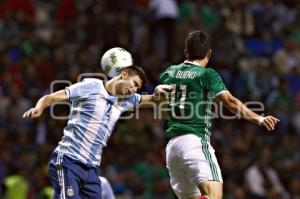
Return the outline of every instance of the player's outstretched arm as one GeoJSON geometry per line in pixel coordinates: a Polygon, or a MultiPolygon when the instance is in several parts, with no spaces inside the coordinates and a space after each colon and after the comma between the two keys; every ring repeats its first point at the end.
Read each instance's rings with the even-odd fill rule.
{"type": "Polygon", "coordinates": [[[168,85],[157,85],[154,92],[152,95],[142,95],[142,97],[140,105],[141,108],[145,108],[150,107],[149,104],[152,103],[159,103],[165,101],[167,101],[170,93],[172,89],[172,86],[168,85]]]}
{"type": "Polygon", "coordinates": [[[259,115],[252,111],[246,106],[238,99],[233,96],[228,92],[224,92],[217,96],[216,97],[215,99],[220,102],[223,103],[226,108],[230,111],[235,114],[239,114],[245,119],[252,122],[265,127],[268,131],[274,130],[276,125],[279,121],[280,120],[272,116],[268,116],[264,117],[259,115]]]}
{"type": "Polygon", "coordinates": [[[27,111],[23,114],[23,118],[29,117],[31,118],[35,118],[40,117],[43,112],[45,108],[54,103],[67,101],[68,97],[66,94],[65,90],[60,90],[58,91],[48,95],[46,95],[39,99],[35,107],[32,108],[27,111]]]}

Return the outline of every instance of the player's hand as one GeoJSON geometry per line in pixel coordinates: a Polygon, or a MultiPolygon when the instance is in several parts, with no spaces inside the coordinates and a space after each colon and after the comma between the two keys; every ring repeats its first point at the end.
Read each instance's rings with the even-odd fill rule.
{"type": "Polygon", "coordinates": [[[23,118],[29,118],[27,117],[31,118],[35,118],[40,117],[43,111],[41,108],[35,107],[33,108],[32,108],[27,111],[23,114],[23,118]]]}
{"type": "Polygon", "coordinates": [[[173,87],[170,85],[159,85],[157,86],[156,87],[154,93],[154,97],[160,98],[161,96],[165,98],[166,99],[168,99],[173,87]]]}
{"type": "Polygon", "coordinates": [[[258,123],[259,125],[264,127],[269,131],[271,131],[275,129],[276,125],[280,120],[279,119],[272,116],[265,116],[267,117],[262,117],[260,118],[258,123]]]}

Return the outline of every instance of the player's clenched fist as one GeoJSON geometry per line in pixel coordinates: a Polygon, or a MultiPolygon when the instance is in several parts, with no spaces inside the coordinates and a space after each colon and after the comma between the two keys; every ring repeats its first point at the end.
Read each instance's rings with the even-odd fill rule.
{"type": "Polygon", "coordinates": [[[173,87],[170,85],[159,85],[157,86],[156,87],[154,92],[154,96],[160,98],[158,97],[162,96],[166,99],[168,99],[169,95],[172,90],[173,87]]]}
{"type": "Polygon", "coordinates": [[[259,123],[257,123],[261,126],[263,126],[269,131],[274,130],[276,125],[280,120],[279,119],[272,116],[265,116],[267,117],[262,117],[259,119],[259,123]]]}
{"type": "Polygon", "coordinates": [[[29,117],[31,118],[35,118],[40,117],[43,111],[42,109],[38,107],[33,107],[35,108],[32,108],[27,111],[23,114],[23,118],[29,117]]]}

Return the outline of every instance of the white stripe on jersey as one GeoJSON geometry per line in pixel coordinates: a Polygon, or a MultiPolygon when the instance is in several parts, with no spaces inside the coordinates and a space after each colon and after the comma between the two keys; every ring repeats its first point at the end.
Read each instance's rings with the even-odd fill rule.
{"type": "Polygon", "coordinates": [[[105,114],[106,113],[102,110],[101,109],[105,109],[107,105],[106,106],[106,101],[102,100],[97,100],[96,102],[96,108],[94,111],[94,113],[86,127],[89,130],[85,133],[88,133],[88,136],[86,136],[83,138],[81,147],[80,152],[84,157],[84,158],[88,159],[90,150],[93,144],[93,142],[96,138],[98,129],[101,128],[101,125],[98,118],[103,118],[103,117],[105,114]],[[97,107],[102,107],[104,107],[100,109],[100,108],[97,109],[97,107]]]}

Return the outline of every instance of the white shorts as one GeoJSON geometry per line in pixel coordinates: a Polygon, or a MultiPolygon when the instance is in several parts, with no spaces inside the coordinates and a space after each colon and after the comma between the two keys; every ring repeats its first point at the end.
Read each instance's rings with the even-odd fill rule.
{"type": "Polygon", "coordinates": [[[168,143],[166,149],[166,162],[167,166],[170,176],[170,180],[171,186],[173,190],[179,199],[184,199],[193,197],[197,196],[201,194],[198,187],[198,184],[205,181],[216,181],[223,182],[220,169],[215,155],[215,151],[210,144],[199,137],[192,134],[184,135],[172,138],[168,143]]]}

